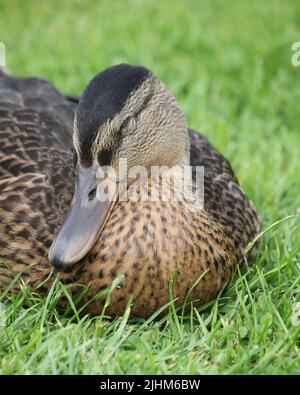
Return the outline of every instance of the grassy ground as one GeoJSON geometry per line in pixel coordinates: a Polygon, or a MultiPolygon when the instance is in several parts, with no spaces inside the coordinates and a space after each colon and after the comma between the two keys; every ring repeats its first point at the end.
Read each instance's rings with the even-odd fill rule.
{"type": "MultiPolygon", "coordinates": [[[[299,159],[300,155],[299,82],[300,69],[291,65],[291,44],[300,40],[300,7],[298,1],[166,1],[63,1],[55,0],[51,2],[0,0],[0,40],[6,44],[8,66],[13,72],[25,75],[39,75],[52,81],[58,88],[71,93],[79,93],[93,74],[107,66],[121,61],[146,65],[164,81],[182,106],[192,127],[202,131],[230,160],[244,188],[256,204],[265,228],[286,217],[300,212],[300,182],[299,159]]],[[[300,301],[300,243],[299,218],[295,217],[276,225],[264,235],[259,257],[250,268],[241,270],[216,301],[200,309],[178,316],[171,310],[163,320],[129,321],[126,314],[112,322],[98,318],[77,318],[76,314],[67,317],[59,315],[54,308],[58,288],[46,300],[30,295],[25,291],[16,298],[1,294],[2,316],[6,318],[7,325],[0,327],[0,373],[241,373],[300,374],[299,331],[295,301],[300,301]],[[23,309],[24,298],[31,308],[23,309]]]]}

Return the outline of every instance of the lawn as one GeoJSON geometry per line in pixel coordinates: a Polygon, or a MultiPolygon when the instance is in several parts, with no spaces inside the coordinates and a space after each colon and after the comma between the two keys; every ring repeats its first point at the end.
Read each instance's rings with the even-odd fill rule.
{"type": "Polygon", "coordinates": [[[79,317],[75,314],[59,315],[54,307],[59,286],[45,300],[24,290],[14,298],[8,293],[0,295],[0,373],[121,374],[196,374],[300,374],[300,309],[296,302],[300,302],[300,234],[299,230],[300,198],[300,120],[299,115],[300,93],[299,84],[300,68],[292,65],[292,43],[300,40],[300,6],[298,1],[215,1],[177,0],[51,1],[47,2],[33,1],[0,0],[0,41],[6,44],[7,65],[12,72],[22,75],[37,75],[52,81],[59,89],[69,93],[79,94],[92,76],[107,66],[121,62],[144,65],[153,70],[169,88],[187,115],[190,126],[202,132],[231,162],[242,185],[257,207],[265,229],[274,224],[263,236],[258,258],[247,268],[242,268],[216,300],[203,307],[182,314],[169,307],[166,317],[159,320],[154,317],[146,321],[128,319],[129,306],[125,315],[112,321],[102,318],[79,317]],[[24,308],[25,301],[30,307],[24,308]]]}

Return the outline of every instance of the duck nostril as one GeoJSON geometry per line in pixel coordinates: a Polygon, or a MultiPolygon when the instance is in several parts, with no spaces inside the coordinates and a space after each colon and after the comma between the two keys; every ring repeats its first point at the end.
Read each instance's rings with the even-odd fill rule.
{"type": "Polygon", "coordinates": [[[88,197],[89,200],[93,200],[95,198],[96,194],[96,188],[93,189],[89,192],[88,197]]]}

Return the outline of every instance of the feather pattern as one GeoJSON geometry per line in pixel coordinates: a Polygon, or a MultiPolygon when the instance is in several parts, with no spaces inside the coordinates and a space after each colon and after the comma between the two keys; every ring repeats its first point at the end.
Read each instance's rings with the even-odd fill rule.
{"type": "MultiPolygon", "coordinates": [[[[132,310],[133,315],[148,316],[168,300],[168,291],[165,284],[173,269],[177,267],[179,271],[175,286],[175,292],[180,304],[186,292],[201,273],[209,269],[208,275],[194,291],[194,297],[202,303],[212,298],[231,276],[235,268],[244,258],[243,251],[247,245],[260,232],[260,224],[254,206],[241,189],[228,161],[214,149],[205,137],[189,129],[190,147],[190,161],[192,166],[204,166],[205,207],[201,215],[187,214],[180,205],[171,204],[134,206],[126,203],[120,203],[112,214],[101,237],[92,250],[82,261],[61,273],[61,278],[66,284],[78,283],[89,285],[90,291],[86,296],[87,300],[108,286],[117,275],[124,274],[124,283],[113,293],[109,312],[113,315],[122,313],[131,295],[136,301],[132,310]],[[183,250],[176,246],[180,237],[185,241],[183,250]],[[147,253],[143,253],[143,249],[147,244],[147,253]]],[[[72,199],[74,188],[74,171],[72,147],[72,137],[75,112],[78,104],[78,98],[62,94],[46,81],[38,78],[20,78],[7,75],[0,70],[0,253],[0,288],[6,288],[15,274],[20,272],[26,284],[42,293],[46,293],[55,276],[40,286],[50,274],[55,272],[48,261],[47,254],[53,239],[62,223],[72,199]]],[[[89,305],[87,312],[98,314],[104,302],[101,298],[89,305]]],[[[256,245],[247,258],[252,258],[256,253],[256,245]]],[[[59,304],[63,308],[66,302],[63,297],[59,304]]]]}

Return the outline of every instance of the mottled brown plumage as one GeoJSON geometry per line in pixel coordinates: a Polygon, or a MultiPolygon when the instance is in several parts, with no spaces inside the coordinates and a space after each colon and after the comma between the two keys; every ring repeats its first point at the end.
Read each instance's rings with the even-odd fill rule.
{"type": "MultiPolygon", "coordinates": [[[[68,284],[84,284],[90,288],[83,301],[88,302],[94,295],[108,287],[117,276],[124,275],[119,287],[113,291],[108,313],[112,315],[122,314],[130,297],[133,297],[132,315],[146,317],[169,301],[168,282],[175,271],[174,293],[177,305],[181,305],[186,294],[201,274],[206,273],[191,294],[191,298],[203,303],[212,299],[231,277],[237,265],[244,260],[244,250],[248,243],[253,240],[260,230],[260,226],[255,209],[241,189],[228,161],[212,147],[206,138],[194,131],[189,130],[190,147],[190,163],[194,166],[204,166],[205,207],[203,211],[192,213],[185,210],[185,202],[168,201],[148,202],[117,202],[99,238],[89,253],[79,262],[64,269],[60,274],[62,281],[68,284]]],[[[37,290],[45,295],[57,273],[48,261],[49,248],[62,223],[72,199],[74,188],[74,165],[72,149],[73,120],[77,104],[75,99],[62,95],[48,82],[33,78],[26,79],[8,76],[0,72],[0,256],[0,288],[6,288],[16,273],[22,272],[22,279],[33,289],[43,283],[37,290]]],[[[104,298],[99,298],[88,305],[85,311],[95,314],[100,314],[104,298]]],[[[136,181],[129,186],[131,190],[147,188],[147,184],[136,181]]],[[[148,179],[148,183],[159,185],[160,181],[148,179]]],[[[256,246],[251,252],[251,258],[256,254],[256,246]]],[[[64,306],[63,298],[59,305],[64,306]]]]}

